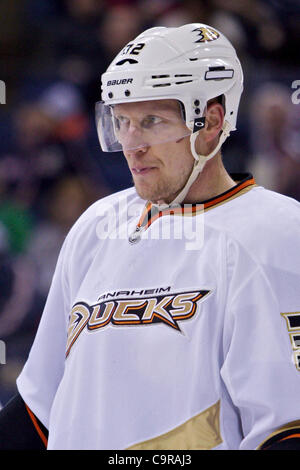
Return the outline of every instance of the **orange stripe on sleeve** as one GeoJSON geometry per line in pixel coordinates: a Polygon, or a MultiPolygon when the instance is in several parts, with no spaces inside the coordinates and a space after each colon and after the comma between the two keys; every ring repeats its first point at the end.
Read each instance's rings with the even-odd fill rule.
{"type": "Polygon", "coordinates": [[[300,433],[295,433],[283,438],[277,442],[281,442],[292,438],[300,438],[300,433]]]}
{"type": "Polygon", "coordinates": [[[27,411],[31,419],[36,430],[44,444],[47,449],[47,439],[40,427],[35,416],[27,405],[25,404],[27,411]]]}

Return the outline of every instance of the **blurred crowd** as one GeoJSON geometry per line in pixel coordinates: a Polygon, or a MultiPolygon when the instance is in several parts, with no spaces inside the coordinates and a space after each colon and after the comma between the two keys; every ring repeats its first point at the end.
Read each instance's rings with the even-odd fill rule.
{"type": "Polygon", "coordinates": [[[259,184],[300,200],[300,106],[292,102],[292,82],[300,79],[299,61],[300,39],[300,0],[99,0],[1,0],[0,12],[2,22],[0,32],[0,79],[6,83],[6,104],[0,106],[0,338],[6,345],[6,359],[0,363],[0,402],[5,403],[15,392],[15,379],[22,367],[29,351],[39,322],[61,245],[72,224],[93,201],[132,184],[125,160],[120,153],[103,154],[98,143],[94,121],[94,105],[100,98],[100,77],[118,51],[129,41],[150,26],[177,26],[188,23],[202,22],[220,29],[233,43],[241,60],[245,76],[245,91],[242,98],[237,128],[225,144],[223,155],[225,165],[230,172],[252,171],[259,184]]]}

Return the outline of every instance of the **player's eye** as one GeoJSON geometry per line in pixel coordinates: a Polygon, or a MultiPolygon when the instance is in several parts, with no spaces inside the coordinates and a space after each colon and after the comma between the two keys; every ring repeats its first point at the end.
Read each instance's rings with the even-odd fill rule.
{"type": "Polygon", "coordinates": [[[114,118],[115,128],[118,130],[124,129],[128,127],[129,123],[129,119],[124,116],[120,115],[121,116],[115,116],[114,118]]]}
{"type": "Polygon", "coordinates": [[[152,127],[157,124],[161,123],[162,122],[162,118],[159,117],[154,115],[150,115],[146,117],[145,117],[142,122],[142,127],[148,129],[152,127]]]}

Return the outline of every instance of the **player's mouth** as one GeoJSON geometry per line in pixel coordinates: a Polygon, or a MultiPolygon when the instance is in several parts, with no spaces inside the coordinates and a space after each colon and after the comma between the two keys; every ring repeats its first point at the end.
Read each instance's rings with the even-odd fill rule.
{"type": "Polygon", "coordinates": [[[149,173],[153,170],[155,170],[155,167],[134,167],[130,169],[133,175],[141,176],[145,175],[149,173]]]}

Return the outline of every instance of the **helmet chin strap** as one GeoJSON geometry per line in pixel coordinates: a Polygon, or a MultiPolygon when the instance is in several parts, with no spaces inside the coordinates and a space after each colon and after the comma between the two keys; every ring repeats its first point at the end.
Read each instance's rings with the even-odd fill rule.
{"type": "Polygon", "coordinates": [[[183,202],[190,188],[200,173],[203,169],[207,161],[214,157],[220,149],[222,145],[226,139],[230,134],[231,128],[230,124],[225,120],[222,127],[222,133],[220,137],[217,145],[212,152],[207,155],[202,155],[197,153],[195,147],[196,139],[200,131],[199,130],[191,134],[190,137],[191,152],[195,160],[193,168],[191,173],[185,185],[181,191],[176,197],[170,204],[152,204],[159,209],[164,209],[172,207],[177,205],[183,202]]]}

